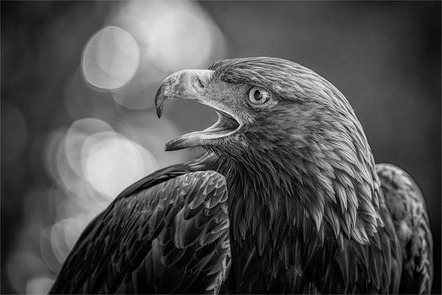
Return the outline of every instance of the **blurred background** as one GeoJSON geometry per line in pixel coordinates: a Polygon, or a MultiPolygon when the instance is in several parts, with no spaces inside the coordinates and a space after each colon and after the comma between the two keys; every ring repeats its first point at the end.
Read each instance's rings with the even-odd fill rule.
{"type": "Polygon", "coordinates": [[[216,120],[216,115],[200,105],[175,101],[169,102],[162,120],[157,119],[153,106],[154,95],[160,82],[171,73],[186,68],[204,68],[216,59],[250,56],[274,56],[293,60],[318,72],[341,90],[353,106],[365,130],[377,162],[390,162],[402,167],[416,180],[426,197],[434,239],[435,280],[432,292],[440,294],[441,170],[441,2],[217,2],[91,1],[73,2],[65,1],[7,2],[1,1],[1,293],[47,293],[63,262],[85,225],[111,202],[114,197],[128,185],[157,169],[193,157],[197,152],[164,152],[164,143],[178,135],[208,127],[216,120]]]}

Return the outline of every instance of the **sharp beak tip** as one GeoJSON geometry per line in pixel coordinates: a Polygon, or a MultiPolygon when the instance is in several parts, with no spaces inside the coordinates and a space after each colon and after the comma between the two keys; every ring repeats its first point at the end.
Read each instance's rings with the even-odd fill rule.
{"type": "Polygon", "coordinates": [[[156,113],[159,119],[160,117],[161,119],[162,113],[162,107],[157,107],[156,109],[156,113]]]}
{"type": "Polygon", "coordinates": [[[163,106],[165,102],[165,101],[169,98],[165,97],[164,90],[164,84],[162,84],[157,91],[155,97],[154,104],[155,102],[156,111],[158,118],[161,118],[163,111],[163,106]]]}

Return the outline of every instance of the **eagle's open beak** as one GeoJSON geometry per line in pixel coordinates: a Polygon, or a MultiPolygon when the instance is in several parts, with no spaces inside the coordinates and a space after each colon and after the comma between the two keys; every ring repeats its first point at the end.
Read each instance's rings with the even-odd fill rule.
{"type": "Polygon", "coordinates": [[[161,117],[164,103],[168,100],[174,98],[191,99],[214,109],[217,113],[219,118],[215,124],[202,131],[198,131],[186,134],[172,140],[166,144],[166,151],[178,150],[190,147],[213,145],[220,139],[233,134],[241,127],[240,121],[229,111],[228,107],[219,102],[212,99],[207,87],[214,72],[210,70],[183,70],[175,73],[171,75],[162,82],[156,94],[155,101],[156,109],[158,117],[161,117]]]}

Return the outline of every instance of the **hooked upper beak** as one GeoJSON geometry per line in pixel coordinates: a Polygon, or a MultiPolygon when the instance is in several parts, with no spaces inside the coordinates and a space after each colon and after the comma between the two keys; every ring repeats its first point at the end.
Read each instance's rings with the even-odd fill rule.
{"type": "Polygon", "coordinates": [[[211,70],[184,70],[174,73],[165,79],[160,86],[156,94],[155,101],[156,109],[158,117],[160,118],[162,114],[164,104],[167,100],[175,98],[192,99],[202,103],[201,98],[202,93],[204,90],[213,73],[211,70]]]}
{"type": "Polygon", "coordinates": [[[158,90],[155,97],[155,104],[158,117],[161,117],[164,103],[168,100],[176,98],[193,100],[212,108],[218,113],[218,121],[210,127],[202,131],[198,131],[186,134],[172,140],[166,144],[166,151],[177,150],[190,147],[210,145],[216,144],[218,139],[226,137],[236,132],[242,125],[235,115],[230,111],[228,107],[219,102],[214,100],[207,89],[207,87],[211,80],[214,71],[208,70],[184,70],[172,74],[163,81],[158,90]]]}

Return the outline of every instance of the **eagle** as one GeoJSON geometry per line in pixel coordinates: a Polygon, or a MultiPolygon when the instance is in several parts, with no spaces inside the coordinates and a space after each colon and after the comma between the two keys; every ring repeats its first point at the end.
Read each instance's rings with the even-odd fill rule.
{"type": "Polygon", "coordinates": [[[205,70],[185,70],[174,73],[163,81],[155,96],[156,113],[161,117],[164,103],[172,98],[192,100],[216,110],[219,119],[211,127],[175,138],[166,144],[166,152],[194,147],[203,150],[201,157],[156,171],[125,189],[105,210],[89,223],[72,249],[51,289],[51,293],[222,293],[430,293],[433,274],[432,237],[424,198],[417,185],[407,173],[392,164],[376,164],[365,134],[352,108],[342,93],[328,81],[310,69],[288,60],[268,57],[250,57],[217,61],[205,70]]]}

